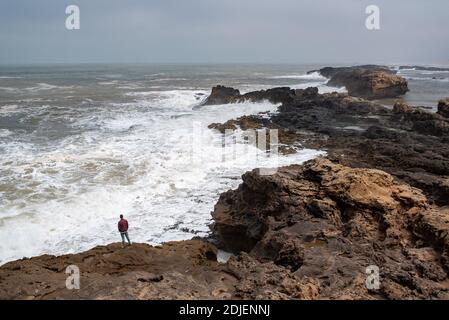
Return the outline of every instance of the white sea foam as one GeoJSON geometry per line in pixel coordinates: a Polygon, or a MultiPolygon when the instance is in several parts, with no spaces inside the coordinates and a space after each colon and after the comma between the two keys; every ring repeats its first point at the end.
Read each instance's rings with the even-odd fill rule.
{"type": "Polygon", "coordinates": [[[327,79],[317,72],[313,72],[309,74],[292,74],[276,76],[269,77],[269,79],[293,79],[312,80],[323,81],[327,79]]]}
{"type": "Polygon", "coordinates": [[[15,104],[10,104],[12,105],[6,105],[0,106],[0,114],[3,115],[9,115],[14,114],[20,112],[20,110],[19,106],[15,104]]]}
{"type": "Polygon", "coordinates": [[[128,83],[130,84],[124,84],[117,87],[118,89],[129,90],[134,90],[143,89],[144,87],[138,84],[132,83],[128,83]]]}
{"type": "Polygon", "coordinates": [[[71,89],[74,87],[72,86],[61,86],[45,83],[38,83],[36,86],[28,87],[23,90],[34,92],[45,90],[62,89],[71,89]]]}
{"type": "Polygon", "coordinates": [[[47,91],[54,90],[59,89],[57,90],[63,89],[61,90],[73,89],[76,87],[72,86],[61,86],[45,83],[38,83],[34,86],[22,88],[12,87],[0,87],[0,90],[2,90],[13,93],[37,93],[41,91],[47,91]]]}
{"type": "Polygon", "coordinates": [[[320,94],[327,93],[336,92],[343,93],[347,92],[346,87],[338,87],[328,86],[326,77],[319,81],[314,81],[297,84],[274,85],[256,84],[242,86],[239,91],[243,94],[253,91],[261,90],[265,90],[276,87],[289,87],[292,89],[305,89],[309,87],[317,87],[320,94]]]}
{"type": "Polygon", "coordinates": [[[440,78],[434,77],[436,78],[430,77],[415,77],[405,76],[405,78],[409,80],[420,81],[436,81],[445,82],[449,82],[449,78],[440,78]]]}
{"type": "Polygon", "coordinates": [[[110,81],[101,81],[97,82],[98,85],[105,86],[117,85],[120,82],[117,80],[114,80],[110,81]]]}
{"type": "Polygon", "coordinates": [[[217,253],[217,261],[220,263],[225,263],[233,256],[235,256],[231,253],[226,251],[220,250],[218,250],[217,253]]]}
{"type": "Polygon", "coordinates": [[[147,78],[150,77],[155,78],[153,77],[163,76],[167,74],[165,73],[157,73],[153,74],[150,74],[143,76],[147,78]]]}
{"type": "Polygon", "coordinates": [[[0,168],[9,174],[0,176],[0,183],[3,192],[0,204],[0,263],[26,256],[32,256],[45,253],[58,254],[82,251],[94,246],[121,240],[115,229],[118,214],[124,214],[130,222],[130,236],[133,241],[154,243],[191,238],[194,234],[206,235],[211,218],[210,213],[220,193],[238,186],[241,174],[256,167],[273,167],[297,163],[316,157],[321,152],[305,149],[294,155],[282,156],[277,161],[255,147],[243,144],[241,132],[234,133],[237,143],[223,153],[221,134],[207,128],[211,122],[221,122],[247,114],[254,114],[265,111],[275,112],[278,106],[268,103],[247,103],[222,106],[206,106],[197,110],[193,108],[198,102],[198,93],[208,93],[200,90],[173,90],[154,93],[131,102],[110,104],[109,108],[90,108],[82,114],[80,109],[73,126],[89,128],[78,135],[68,137],[51,148],[41,149],[30,143],[11,141],[2,145],[5,152],[0,161],[0,168]]]}
{"type": "Polygon", "coordinates": [[[0,129],[0,138],[5,137],[6,137],[12,134],[12,132],[10,130],[6,129],[0,129]]]}
{"type": "Polygon", "coordinates": [[[403,72],[414,71],[416,71],[416,68],[403,68],[401,69],[397,68],[393,70],[397,70],[399,75],[400,74],[403,72]]]}
{"type": "Polygon", "coordinates": [[[418,70],[414,68],[410,69],[402,69],[398,71],[398,74],[415,74],[413,75],[419,74],[424,75],[443,74],[448,74],[449,72],[448,70],[418,70]]]}
{"type": "Polygon", "coordinates": [[[327,93],[336,92],[343,93],[347,92],[347,91],[345,87],[336,87],[328,86],[324,83],[318,83],[320,84],[314,83],[306,83],[302,84],[294,85],[289,86],[293,89],[305,89],[309,87],[317,87],[320,94],[327,93]]]}
{"type": "Polygon", "coordinates": [[[135,97],[142,97],[154,95],[158,92],[152,91],[138,91],[136,92],[128,92],[124,95],[126,96],[135,97]]]}
{"type": "Polygon", "coordinates": [[[10,92],[16,92],[17,90],[16,88],[10,87],[5,87],[1,86],[0,89],[0,90],[10,92]]]}
{"type": "Polygon", "coordinates": [[[422,71],[418,71],[422,74],[430,75],[433,74],[448,74],[449,72],[448,70],[426,70],[422,71]]]}
{"type": "Polygon", "coordinates": [[[160,82],[177,81],[186,81],[190,79],[182,78],[157,78],[155,79],[150,80],[148,81],[155,82],[160,82]]]}

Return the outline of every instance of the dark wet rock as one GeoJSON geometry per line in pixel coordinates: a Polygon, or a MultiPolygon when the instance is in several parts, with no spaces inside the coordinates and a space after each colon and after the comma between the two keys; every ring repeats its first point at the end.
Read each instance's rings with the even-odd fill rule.
{"type": "MultiPolygon", "coordinates": [[[[357,167],[377,168],[386,171],[404,182],[423,190],[430,200],[442,205],[449,205],[449,138],[446,118],[441,115],[430,112],[401,103],[397,103],[392,110],[377,103],[339,93],[318,94],[315,89],[296,90],[293,101],[281,105],[276,113],[267,118],[255,116],[265,128],[278,128],[281,137],[282,130],[288,132],[289,139],[285,139],[282,143],[297,144],[307,147],[326,150],[330,158],[348,166],[357,167]]],[[[235,123],[238,125],[238,118],[235,123]]]]}
{"type": "Polygon", "coordinates": [[[204,103],[204,105],[217,105],[226,104],[230,103],[235,102],[236,99],[240,97],[240,93],[239,90],[223,86],[217,86],[213,88],[212,89],[211,93],[208,97],[204,103]]]}
{"type": "Polygon", "coordinates": [[[445,98],[447,99],[441,100],[439,102],[438,107],[438,111],[437,113],[446,118],[449,118],[449,98],[445,98]]]}
{"type": "MultiPolygon", "coordinates": [[[[414,108],[407,105],[403,103],[395,103],[393,110],[394,114],[395,114],[393,118],[398,120],[404,128],[408,125],[408,129],[414,131],[428,135],[441,136],[445,136],[449,134],[449,120],[444,117],[440,115],[442,113],[431,113],[423,110],[419,108],[414,108]]],[[[441,110],[445,109],[444,108],[444,102],[439,102],[442,106],[441,110]]]]}
{"type": "Polygon", "coordinates": [[[275,104],[281,103],[285,103],[293,101],[295,95],[295,91],[287,87],[283,87],[257,91],[252,92],[241,95],[239,91],[235,89],[227,87],[221,86],[217,86],[212,89],[211,95],[204,101],[203,105],[215,105],[232,103],[253,102],[257,102],[268,101],[275,104]]]}
{"type": "Polygon", "coordinates": [[[241,102],[246,101],[255,102],[268,101],[274,104],[283,103],[287,103],[291,102],[295,99],[296,93],[295,95],[295,91],[287,87],[280,87],[278,88],[273,88],[271,89],[252,92],[247,93],[241,96],[239,100],[241,102]]]}
{"type": "Polygon", "coordinates": [[[320,73],[323,76],[327,78],[331,78],[338,74],[338,73],[345,72],[350,72],[359,70],[363,70],[373,72],[379,71],[388,73],[393,74],[397,73],[386,66],[372,65],[359,65],[361,66],[341,67],[326,67],[316,70],[309,71],[308,74],[316,72],[320,73]]]}

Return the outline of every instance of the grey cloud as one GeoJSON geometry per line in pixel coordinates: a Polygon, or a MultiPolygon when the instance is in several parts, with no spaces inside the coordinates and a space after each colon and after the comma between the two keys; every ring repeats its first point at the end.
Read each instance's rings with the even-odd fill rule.
{"type": "Polygon", "coordinates": [[[0,0],[0,63],[53,63],[114,62],[196,62],[311,63],[354,63],[358,62],[389,63],[449,63],[449,35],[446,18],[449,8],[449,2],[445,0],[424,1],[420,0],[270,0],[163,0],[159,1],[129,0],[74,0],[70,1],[50,0],[0,0]],[[381,31],[368,31],[364,26],[365,16],[364,9],[368,4],[377,4],[381,10],[381,31]],[[65,29],[65,6],[76,3],[81,9],[81,30],[69,31],[65,29]]]}

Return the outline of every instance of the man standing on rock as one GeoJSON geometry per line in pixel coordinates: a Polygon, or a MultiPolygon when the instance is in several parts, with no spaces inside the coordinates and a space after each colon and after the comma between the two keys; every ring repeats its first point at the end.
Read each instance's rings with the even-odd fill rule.
{"type": "Polygon", "coordinates": [[[118,223],[118,229],[121,235],[122,241],[122,246],[124,249],[125,245],[125,236],[127,240],[129,245],[131,245],[131,243],[128,234],[128,221],[122,217],[124,216],[122,215],[120,215],[120,220],[118,223]]]}

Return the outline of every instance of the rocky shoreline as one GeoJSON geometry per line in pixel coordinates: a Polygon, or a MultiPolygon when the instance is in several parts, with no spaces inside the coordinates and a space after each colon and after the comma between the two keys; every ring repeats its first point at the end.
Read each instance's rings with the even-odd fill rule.
{"type": "Polygon", "coordinates": [[[277,88],[241,94],[237,89],[217,86],[204,103],[209,105],[264,100],[281,104],[277,114],[247,116],[220,124],[211,124],[210,128],[224,133],[228,130],[270,128],[279,129],[279,139],[285,152],[293,152],[301,147],[324,149],[329,156],[298,165],[280,168],[274,175],[261,176],[256,169],[243,175],[243,183],[236,189],[222,194],[214,209],[211,239],[199,239],[168,243],[158,248],[139,243],[124,249],[116,244],[95,248],[83,253],[58,257],[48,255],[11,262],[0,267],[0,299],[449,299],[449,100],[441,100],[436,114],[398,102],[393,109],[365,99],[403,95],[406,87],[400,77],[380,67],[365,66],[361,69],[325,70],[345,81],[360,81],[360,74],[365,82],[356,97],[339,93],[319,94],[317,89],[293,90],[289,88],[277,88]],[[67,290],[65,268],[70,265],[77,265],[81,272],[81,290],[67,290]],[[366,287],[367,267],[375,265],[380,269],[380,287],[375,289],[366,287]],[[217,262],[217,248],[233,252],[234,256],[224,263],[217,262]],[[387,87],[378,83],[394,83],[387,87]]]}

